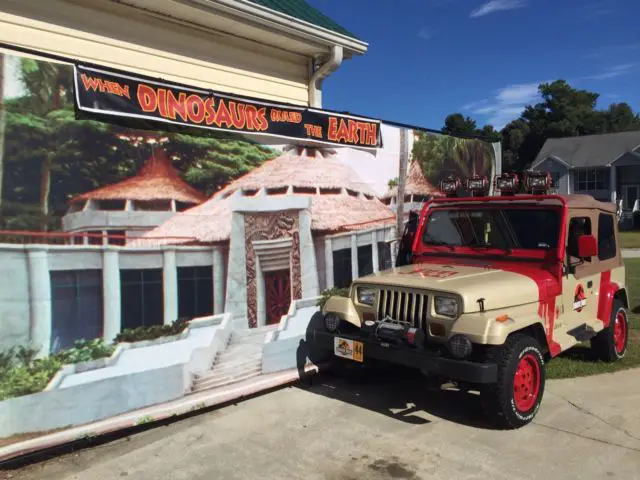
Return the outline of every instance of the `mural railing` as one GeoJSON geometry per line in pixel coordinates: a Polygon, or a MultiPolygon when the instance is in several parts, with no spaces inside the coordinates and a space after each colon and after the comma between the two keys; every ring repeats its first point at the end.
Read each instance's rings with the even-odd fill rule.
{"type": "Polygon", "coordinates": [[[0,230],[0,244],[35,245],[39,245],[94,246],[126,246],[134,242],[136,247],[150,247],[175,243],[182,244],[192,244],[197,243],[197,238],[185,236],[155,237],[134,237],[123,235],[86,232],[79,233],[59,232],[48,232],[13,230],[0,230]]]}

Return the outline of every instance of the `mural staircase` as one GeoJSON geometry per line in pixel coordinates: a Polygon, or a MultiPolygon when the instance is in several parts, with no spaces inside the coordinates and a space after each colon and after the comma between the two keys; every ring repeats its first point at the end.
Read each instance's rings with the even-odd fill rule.
{"type": "Polygon", "coordinates": [[[278,324],[275,325],[251,329],[237,330],[231,333],[226,349],[218,354],[214,360],[211,369],[206,373],[195,376],[191,391],[193,393],[221,387],[243,381],[261,375],[262,369],[263,344],[267,333],[278,328],[278,324]]]}

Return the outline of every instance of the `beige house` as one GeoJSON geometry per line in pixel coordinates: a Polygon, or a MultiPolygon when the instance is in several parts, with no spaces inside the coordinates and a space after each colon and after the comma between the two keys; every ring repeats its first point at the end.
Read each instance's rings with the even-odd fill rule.
{"type": "Polygon", "coordinates": [[[261,0],[201,0],[189,2],[173,0],[4,0],[0,12],[0,42],[18,47],[28,54],[43,53],[101,65],[219,91],[300,105],[321,107],[321,81],[341,65],[342,60],[367,52],[366,44],[304,2],[261,0]]]}

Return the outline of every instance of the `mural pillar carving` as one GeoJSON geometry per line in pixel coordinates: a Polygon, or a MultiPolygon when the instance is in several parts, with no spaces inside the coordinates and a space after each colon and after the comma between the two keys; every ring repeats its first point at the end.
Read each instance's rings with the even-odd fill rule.
{"type": "Polygon", "coordinates": [[[290,262],[292,290],[292,300],[301,298],[302,294],[300,254],[299,219],[298,211],[289,210],[278,212],[244,213],[246,264],[247,296],[247,319],[249,328],[255,328],[258,323],[258,294],[257,287],[256,254],[253,247],[253,242],[259,240],[275,240],[281,238],[292,238],[293,243],[290,262]]]}

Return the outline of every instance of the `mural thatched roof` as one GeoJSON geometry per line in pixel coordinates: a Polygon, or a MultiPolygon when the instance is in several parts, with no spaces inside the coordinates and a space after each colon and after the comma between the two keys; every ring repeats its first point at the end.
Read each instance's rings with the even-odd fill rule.
{"type": "Polygon", "coordinates": [[[395,224],[393,211],[376,198],[374,193],[358,177],[356,173],[333,155],[324,156],[318,152],[311,155],[305,155],[297,150],[264,163],[261,167],[234,181],[208,201],[174,216],[161,225],[146,233],[143,237],[172,237],[177,235],[197,238],[199,243],[210,243],[229,240],[231,232],[232,205],[235,197],[239,195],[260,198],[254,195],[277,196],[302,196],[311,198],[312,230],[328,233],[369,228],[377,224],[395,224]]]}
{"type": "Polygon", "coordinates": [[[206,195],[198,191],[182,179],[173,166],[166,153],[161,148],[154,148],[151,155],[146,161],[136,175],[115,184],[110,185],[73,197],[71,203],[88,199],[99,200],[136,200],[140,201],[161,200],[174,200],[186,203],[195,204],[201,203],[207,199],[206,195]]]}
{"type": "MultiPolygon", "coordinates": [[[[443,195],[438,188],[434,187],[425,177],[418,161],[413,160],[407,170],[405,185],[405,195],[430,196],[441,196],[443,195]]],[[[389,190],[383,195],[383,199],[391,198],[397,196],[397,185],[389,190]]]]}

